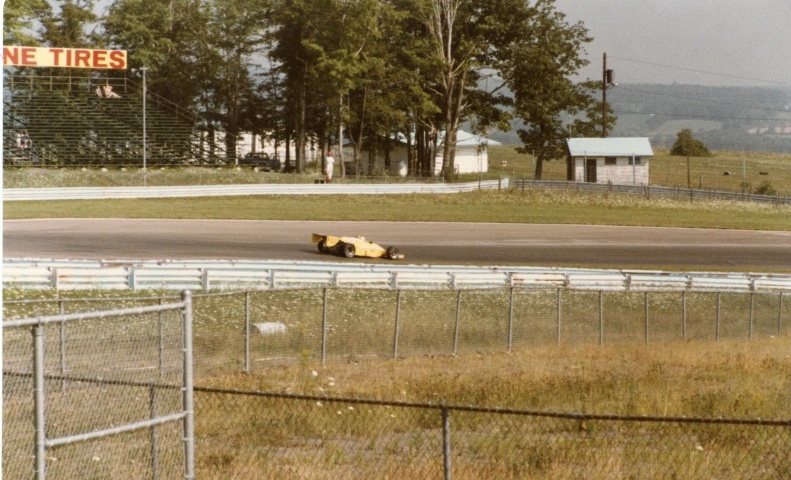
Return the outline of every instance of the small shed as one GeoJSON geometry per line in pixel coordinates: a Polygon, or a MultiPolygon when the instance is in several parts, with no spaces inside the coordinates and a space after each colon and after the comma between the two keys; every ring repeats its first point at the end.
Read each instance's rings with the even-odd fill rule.
{"type": "Polygon", "coordinates": [[[607,183],[626,185],[648,185],[649,179],[649,160],[654,154],[648,138],[644,137],[630,137],[628,138],[573,138],[567,140],[567,180],[576,182],[607,183]]]}
{"type": "MultiPolygon", "coordinates": [[[[475,134],[460,129],[457,131],[456,148],[454,160],[454,172],[458,174],[465,173],[483,173],[488,172],[488,147],[502,145],[501,143],[483,136],[475,134]]],[[[440,175],[442,168],[443,153],[444,143],[444,135],[440,134],[440,143],[437,149],[437,154],[435,160],[434,175],[440,175]]]]}

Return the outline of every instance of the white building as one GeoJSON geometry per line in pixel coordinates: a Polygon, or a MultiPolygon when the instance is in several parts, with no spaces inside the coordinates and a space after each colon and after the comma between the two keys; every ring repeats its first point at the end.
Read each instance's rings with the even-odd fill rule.
{"type": "MultiPolygon", "coordinates": [[[[459,129],[457,135],[454,169],[455,173],[483,173],[488,171],[488,146],[495,145],[501,145],[501,143],[482,136],[470,133],[459,129]]],[[[398,135],[393,141],[393,146],[389,153],[390,161],[390,174],[406,176],[408,157],[406,138],[402,135],[398,135]]],[[[443,135],[441,135],[434,164],[434,175],[440,175],[442,167],[442,155],[444,146],[442,142],[443,135]]],[[[378,152],[373,165],[384,168],[384,157],[382,152],[378,152]]],[[[344,160],[349,161],[352,157],[353,152],[351,146],[344,146],[344,160]]],[[[362,164],[368,164],[369,152],[364,150],[360,154],[362,164]]]]}
{"type": "Polygon", "coordinates": [[[644,137],[633,138],[574,138],[567,140],[567,180],[571,181],[596,183],[630,185],[649,185],[649,160],[654,154],[648,138],[644,137]]]}

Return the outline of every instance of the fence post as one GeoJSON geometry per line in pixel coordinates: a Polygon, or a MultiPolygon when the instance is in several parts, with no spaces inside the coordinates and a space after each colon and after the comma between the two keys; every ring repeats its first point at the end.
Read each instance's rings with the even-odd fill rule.
{"type": "Polygon", "coordinates": [[[782,318],[783,302],[783,293],[785,292],[780,292],[779,299],[778,321],[777,334],[778,337],[780,337],[781,333],[782,318]]]}
{"type": "Polygon", "coordinates": [[[752,339],[754,320],[754,303],[755,293],[751,291],[750,295],[750,299],[749,320],[748,341],[752,339]]]}
{"type": "Polygon", "coordinates": [[[35,478],[38,480],[44,480],[46,476],[46,448],[45,444],[46,440],[45,421],[45,396],[44,373],[45,369],[44,360],[44,328],[41,324],[37,324],[32,328],[33,339],[34,359],[34,402],[35,424],[35,478]]]}
{"type": "MultiPolygon", "coordinates": [[[[165,347],[164,342],[164,329],[163,314],[160,310],[158,313],[158,356],[159,378],[161,380],[163,376],[164,358],[164,351],[165,347]]],[[[160,305],[164,304],[164,298],[159,297],[159,303],[160,305]]]]}
{"type": "MultiPolygon", "coordinates": [[[[59,327],[60,343],[60,372],[63,377],[65,377],[67,371],[66,362],[66,339],[65,322],[61,322],[59,327]]],[[[60,315],[65,315],[65,306],[63,300],[58,300],[59,307],[59,311],[60,315]]],[[[61,380],[61,390],[65,392],[66,386],[66,382],[65,378],[61,380]]]]}
{"type": "Polygon", "coordinates": [[[645,324],[645,339],[644,341],[647,346],[649,338],[649,298],[647,290],[644,295],[644,308],[645,310],[644,314],[645,324]]]}
{"type": "Polygon", "coordinates": [[[556,336],[557,344],[560,345],[561,337],[561,309],[562,305],[561,300],[561,290],[559,287],[557,290],[557,302],[556,300],[557,308],[557,334],[556,336]]]}
{"type": "Polygon", "coordinates": [[[183,320],[183,393],[182,399],[183,403],[183,409],[186,413],[183,423],[184,434],[185,462],[185,473],[184,478],[188,480],[194,480],[194,445],[195,441],[194,422],[193,372],[193,349],[192,326],[193,321],[192,308],[192,293],[188,289],[182,292],[181,298],[184,303],[183,320]]]}
{"type": "Polygon", "coordinates": [[[441,411],[442,413],[442,425],[443,447],[443,456],[444,478],[446,480],[451,480],[451,455],[450,432],[449,409],[443,406],[441,411]]]}
{"type": "MultiPolygon", "coordinates": [[[[159,479],[158,464],[159,466],[158,449],[158,441],[157,426],[151,426],[151,456],[152,478],[155,480],[159,479]]],[[[157,417],[156,388],[153,384],[149,388],[149,396],[150,418],[153,419],[157,417]]]]}
{"type": "Polygon", "coordinates": [[[687,299],[685,290],[682,294],[682,336],[683,340],[687,340],[687,305],[686,301],[687,299]]]}
{"type": "Polygon", "coordinates": [[[601,290],[598,292],[599,296],[599,344],[603,346],[604,340],[604,330],[603,307],[603,291],[601,290]]]}
{"type": "Polygon", "coordinates": [[[323,301],[322,324],[321,347],[321,364],[325,366],[326,358],[326,349],[327,317],[328,291],[326,287],[323,290],[323,301]]]}
{"type": "Polygon", "coordinates": [[[508,352],[512,352],[513,338],[513,330],[514,308],[514,288],[512,284],[510,288],[509,299],[509,312],[508,335],[508,352]]]}
{"type": "Polygon", "coordinates": [[[250,367],[250,339],[251,335],[250,312],[250,292],[245,290],[244,294],[245,306],[245,362],[244,371],[249,373],[250,367]]]}
{"type": "Polygon", "coordinates": [[[400,317],[401,297],[402,291],[399,289],[396,296],[396,306],[395,323],[393,345],[393,360],[397,359],[398,349],[398,341],[400,325],[400,317]]]}
{"type": "Polygon", "coordinates": [[[721,292],[717,292],[716,300],[716,323],[715,327],[716,333],[716,341],[720,341],[720,312],[721,296],[721,292]]]}
{"type": "Polygon", "coordinates": [[[456,315],[454,331],[453,349],[452,354],[455,356],[457,353],[460,320],[461,310],[461,301],[462,291],[458,289],[457,296],[456,315]]]}

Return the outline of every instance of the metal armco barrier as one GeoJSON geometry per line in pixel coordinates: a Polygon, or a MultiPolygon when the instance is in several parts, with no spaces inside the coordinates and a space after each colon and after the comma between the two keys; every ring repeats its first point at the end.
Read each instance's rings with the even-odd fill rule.
{"type": "Polygon", "coordinates": [[[89,199],[160,198],[227,196],[268,195],[387,194],[410,194],[414,193],[433,194],[445,194],[467,192],[479,190],[496,190],[509,188],[508,178],[497,180],[490,180],[478,182],[430,184],[420,183],[386,184],[253,184],[178,186],[124,187],[80,187],[58,188],[12,188],[3,190],[3,201],[69,200],[89,199]]]}
{"type": "Polygon", "coordinates": [[[302,287],[384,288],[401,289],[420,288],[453,289],[512,287],[526,289],[560,288],[595,291],[667,291],[778,292],[791,291],[791,274],[680,272],[524,267],[433,266],[314,262],[254,261],[104,261],[35,259],[5,259],[3,267],[3,286],[36,289],[79,290],[83,289],[134,290],[164,289],[169,290],[203,290],[276,289],[302,287]]]}

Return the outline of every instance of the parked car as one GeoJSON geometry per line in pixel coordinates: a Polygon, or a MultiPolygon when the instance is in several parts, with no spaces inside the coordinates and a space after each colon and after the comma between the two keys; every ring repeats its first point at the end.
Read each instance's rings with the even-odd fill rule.
{"type": "Polygon", "coordinates": [[[271,156],[265,152],[250,152],[238,160],[240,165],[249,165],[254,168],[257,168],[262,171],[280,171],[282,165],[277,155],[271,156]]]}

